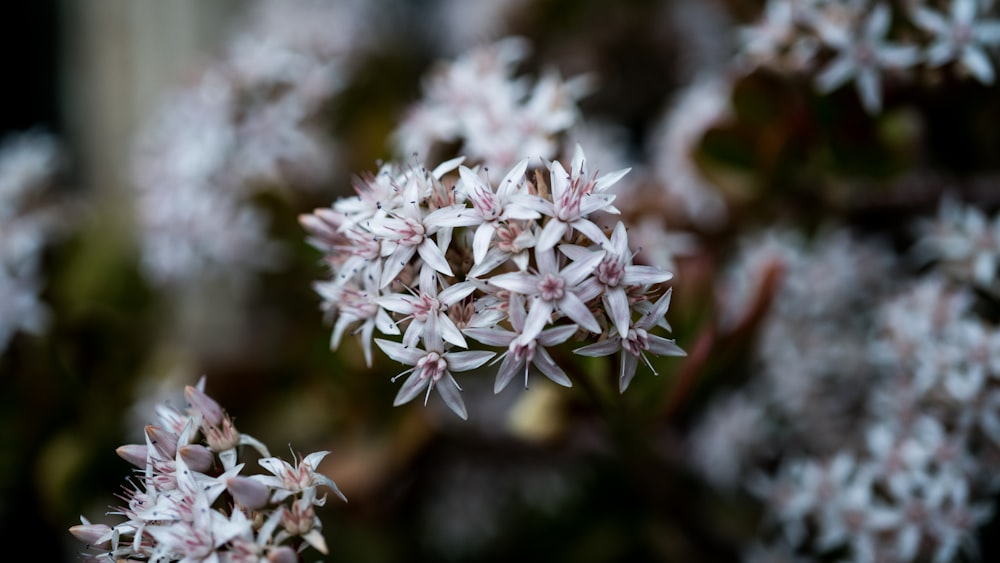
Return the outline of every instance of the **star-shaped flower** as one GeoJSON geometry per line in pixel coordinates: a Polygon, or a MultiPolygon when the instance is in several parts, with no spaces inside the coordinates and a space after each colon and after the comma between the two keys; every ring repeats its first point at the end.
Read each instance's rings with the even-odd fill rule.
{"type": "Polygon", "coordinates": [[[648,352],[658,356],[686,356],[686,352],[672,340],[650,334],[648,331],[658,324],[658,320],[664,316],[668,308],[672,291],[668,289],[652,308],[631,325],[625,337],[617,333],[602,341],[576,349],[573,353],[593,357],[607,356],[617,352],[621,352],[619,379],[620,389],[622,393],[626,390],[634,376],[640,359],[657,375],[656,370],[644,353],[648,352]]]}
{"type": "Polygon", "coordinates": [[[399,362],[413,367],[392,378],[393,382],[404,375],[410,374],[399,391],[394,401],[394,407],[406,403],[425,391],[425,406],[432,389],[436,389],[449,408],[463,419],[467,419],[467,411],[460,394],[461,388],[452,376],[452,372],[468,371],[480,367],[496,354],[492,352],[480,351],[446,352],[432,347],[426,350],[405,346],[399,343],[382,339],[375,339],[376,344],[391,358],[399,362]]]}

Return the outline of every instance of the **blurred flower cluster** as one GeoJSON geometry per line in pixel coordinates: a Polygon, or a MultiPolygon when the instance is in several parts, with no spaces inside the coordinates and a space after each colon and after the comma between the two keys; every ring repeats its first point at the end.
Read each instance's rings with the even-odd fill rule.
{"type": "Polygon", "coordinates": [[[44,250],[58,231],[59,208],[51,202],[53,189],[60,179],[63,155],[57,139],[50,134],[39,131],[30,131],[7,135],[0,143],[0,354],[4,350],[15,332],[22,331],[40,334],[48,327],[49,308],[41,301],[44,250]]]}
{"type": "Polygon", "coordinates": [[[96,561],[509,561],[989,561],[999,559],[1000,429],[1000,139],[996,68],[1000,46],[1000,6],[990,0],[547,0],[467,1],[258,0],[239,4],[213,50],[192,63],[132,132],[125,188],[107,198],[87,185],[72,191],[81,206],[66,208],[60,198],[73,190],[72,145],[36,131],[6,138],[0,151],[0,527],[24,538],[58,537],[54,554],[96,561]],[[273,458],[265,443],[288,443],[317,453],[273,458]],[[184,387],[185,408],[163,401],[184,387]],[[132,473],[106,513],[123,470],[132,473]]]}

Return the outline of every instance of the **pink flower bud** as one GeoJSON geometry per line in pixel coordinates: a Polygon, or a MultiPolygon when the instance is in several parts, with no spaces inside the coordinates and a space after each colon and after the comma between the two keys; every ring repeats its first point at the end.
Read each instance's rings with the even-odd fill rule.
{"type": "Polygon", "coordinates": [[[165,459],[173,459],[177,453],[178,436],[153,425],[146,425],[145,430],[149,442],[160,456],[165,459]]]}
{"type": "Polygon", "coordinates": [[[104,549],[110,547],[111,528],[103,524],[81,524],[70,527],[69,532],[80,541],[85,543],[89,547],[94,547],[104,549]],[[104,541],[100,541],[102,537],[107,537],[104,541]]]}
{"type": "Polygon", "coordinates": [[[132,444],[120,446],[116,450],[117,454],[126,461],[140,468],[145,468],[147,464],[148,449],[146,445],[132,444]]]}
{"type": "Polygon", "coordinates": [[[255,510],[266,505],[269,497],[269,488],[262,483],[252,478],[239,476],[230,477],[226,482],[227,490],[239,504],[250,510],[255,510]]]}
{"type": "Polygon", "coordinates": [[[219,404],[202,391],[195,387],[191,386],[185,386],[185,396],[187,400],[196,411],[202,415],[204,421],[210,426],[217,426],[222,420],[224,412],[219,404]]]}
{"type": "Polygon", "coordinates": [[[280,546],[270,551],[267,556],[267,561],[270,563],[296,563],[298,560],[297,556],[294,550],[287,546],[280,546]]]}
{"type": "Polygon", "coordinates": [[[215,463],[215,458],[213,452],[208,448],[199,444],[191,444],[179,447],[179,454],[184,461],[192,470],[200,472],[205,472],[212,468],[215,463]]]}

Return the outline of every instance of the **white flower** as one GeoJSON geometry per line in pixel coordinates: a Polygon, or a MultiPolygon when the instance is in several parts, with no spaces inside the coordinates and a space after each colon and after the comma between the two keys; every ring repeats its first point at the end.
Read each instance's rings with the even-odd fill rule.
{"type": "Polygon", "coordinates": [[[576,349],[573,353],[593,357],[606,356],[617,352],[621,353],[619,377],[619,386],[622,393],[626,390],[634,376],[640,359],[656,374],[658,374],[644,353],[649,352],[658,356],[685,356],[686,352],[673,341],[648,333],[665,315],[669,305],[672,290],[667,290],[657,301],[654,307],[644,314],[630,326],[625,338],[616,332],[605,340],[576,349]]]}
{"type": "Polygon", "coordinates": [[[404,375],[410,374],[399,391],[394,401],[395,406],[409,402],[426,389],[425,405],[432,389],[436,389],[449,408],[463,419],[467,418],[466,408],[460,394],[461,388],[452,376],[452,372],[468,371],[480,367],[496,354],[492,352],[482,351],[444,352],[439,349],[422,350],[415,348],[409,348],[399,343],[382,339],[375,339],[376,344],[391,358],[399,362],[413,367],[393,377],[393,381],[404,375]]]}
{"type": "Polygon", "coordinates": [[[330,453],[326,451],[318,451],[310,454],[302,458],[293,465],[277,457],[270,457],[258,460],[259,465],[273,474],[273,476],[256,475],[251,478],[275,490],[271,502],[280,502],[289,497],[311,489],[310,497],[315,498],[315,488],[321,485],[329,488],[339,497],[347,503],[347,499],[332,479],[316,471],[320,463],[330,453]]]}
{"type": "MultiPolygon", "coordinates": [[[[623,338],[627,337],[631,316],[631,306],[629,300],[628,289],[645,288],[651,285],[666,282],[673,278],[673,274],[652,266],[631,264],[633,255],[628,245],[628,237],[624,223],[618,222],[613,232],[602,261],[597,265],[594,276],[586,279],[580,292],[588,295],[592,292],[600,294],[607,314],[623,338]],[[591,284],[597,288],[591,289],[591,284]]],[[[586,258],[590,252],[583,248],[564,245],[559,249],[574,260],[586,258]]]]}
{"type": "Polygon", "coordinates": [[[913,18],[916,23],[932,34],[933,38],[926,52],[927,62],[933,66],[939,66],[957,60],[978,80],[984,84],[993,84],[995,72],[986,48],[1000,45],[1000,20],[978,19],[979,7],[976,0],[952,0],[949,18],[926,6],[918,6],[913,13],[913,18]]]}
{"type": "Polygon", "coordinates": [[[550,321],[553,312],[558,311],[592,333],[600,333],[601,329],[596,319],[585,303],[590,298],[578,294],[586,278],[593,274],[594,269],[604,257],[604,251],[592,251],[560,269],[554,249],[542,250],[535,248],[535,256],[538,269],[537,273],[515,272],[500,274],[489,279],[489,283],[498,287],[533,298],[530,303],[528,315],[525,321],[522,335],[523,341],[533,340],[550,321]]]}
{"type": "Polygon", "coordinates": [[[501,224],[513,220],[531,220],[539,218],[540,214],[532,208],[533,199],[520,189],[528,163],[526,158],[512,168],[502,180],[495,194],[490,185],[468,168],[463,166],[459,168],[461,179],[459,187],[472,204],[472,210],[466,208],[464,204],[447,207],[432,212],[428,217],[428,221],[438,225],[455,227],[468,226],[476,226],[473,242],[474,261],[477,265],[483,262],[491,245],[494,235],[501,224]]]}
{"type": "Polygon", "coordinates": [[[511,296],[509,307],[509,319],[512,331],[499,328],[469,328],[464,331],[467,335],[485,344],[492,346],[505,346],[509,348],[492,363],[502,360],[496,379],[494,389],[495,394],[501,392],[523,368],[525,387],[527,389],[529,368],[533,365],[548,378],[561,385],[569,387],[573,384],[544,348],[564,343],[577,331],[578,327],[574,324],[559,326],[544,330],[532,337],[526,337],[524,332],[526,317],[523,297],[516,294],[511,296]]]}
{"type": "Polygon", "coordinates": [[[884,38],[889,28],[891,15],[889,5],[879,3],[874,6],[866,19],[855,26],[822,18],[816,21],[817,31],[825,44],[839,52],[834,60],[825,67],[816,78],[818,89],[824,93],[829,93],[853,78],[863,105],[869,113],[875,114],[881,111],[882,100],[880,80],[884,68],[906,68],[919,62],[919,52],[916,47],[889,43],[884,38]]]}
{"type": "Polygon", "coordinates": [[[419,286],[413,295],[393,294],[380,297],[376,302],[382,307],[390,311],[406,315],[403,320],[409,320],[402,342],[406,347],[415,346],[420,339],[426,347],[439,347],[443,345],[442,341],[464,348],[469,347],[459,329],[448,315],[448,308],[469,296],[476,289],[473,283],[466,281],[448,287],[438,293],[438,276],[434,271],[426,268],[421,270],[419,286]]]}
{"type": "Polygon", "coordinates": [[[605,192],[631,170],[623,169],[608,173],[595,178],[590,174],[582,147],[576,145],[569,174],[557,160],[549,164],[552,201],[540,200],[537,209],[551,218],[542,229],[538,236],[536,246],[537,250],[547,250],[552,248],[565,236],[571,233],[574,229],[588,237],[592,241],[602,245],[607,242],[607,238],[601,229],[588,216],[599,211],[618,213],[612,202],[616,196],[605,192]]]}

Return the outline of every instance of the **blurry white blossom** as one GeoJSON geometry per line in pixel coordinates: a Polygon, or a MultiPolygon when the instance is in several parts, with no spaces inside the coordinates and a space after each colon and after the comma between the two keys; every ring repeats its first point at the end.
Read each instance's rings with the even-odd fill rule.
{"type": "Polygon", "coordinates": [[[852,13],[843,21],[837,21],[830,18],[821,18],[813,23],[824,46],[836,52],[835,58],[820,71],[815,80],[820,92],[827,93],[850,81],[854,81],[863,105],[868,112],[874,114],[880,113],[882,104],[882,74],[888,70],[897,70],[915,66],[920,60],[920,53],[916,46],[891,42],[886,39],[891,22],[892,12],[888,4],[876,3],[865,16],[852,13]]]}
{"type": "Polygon", "coordinates": [[[525,38],[507,37],[491,44],[470,50],[451,62],[439,62],[425,80],[422,99],[409,109],[393,135],[397,153],[406,155],[415,154],[427,157],[438,144],[459,143],[460,153],[487,168],[508,168],[524,158],[551,159],[558,156],[559,137],[579,120],[578,100],[588,92],[588,83],[584,76],[564,81],[555,70],[548,70],[532,83],[527,77],[516,75],[518,67],[528,56],[531,46],[525,38]]]}
{"type": "MultiPolygon", "coordinates": [[[[1000,411],[1000,331],[974,315],[969,292],[932,273],[886,295],[863,331],[872,341],[862,356],[869,367],[834,366],[839,370],[865,369],[866,377],[851,384],[861,386],[863,401],[851,410],[862,415],[852,427],[844,428],[839,445],[827,449],[812,447],[814,454],[785,457],[777,471],[761,470],[745,482],[750,491],[764,502],[766,513],[765,529],[801,553],[819,554],[847,548],[852,561],[953,561],[961,552],[975,556],[977,529],[992,517],[991,500],[1000,487],[996,478],[1000,411]]],[[[804,347],[804,354],[820,352],[826,343],[804,347]]]]}
{"type": "Polygon", "coordinates": [[[994,292],[1000,290],[997,280],[1000,257],[1000,215],[991,217],[981,208],[960,202],[952,197],[946,197],[939,203],[937,216],[933,218],[923,218],[916,223],[918,240],[913,250],[914,257],[923,264],[934,262],[941,270],[979,287],[994,292]]]}
{"type": "Polygon", "coordinates": [[[319,186],[328,179],[336,153],[319,117],[332,96],[343,87],[358,52],[366,42],[361,3],[305,1],[291,4],[262,0],[250,5],[219,56],[212,57],[194,83],[176,89],[146,122],[136,138],[131,177],[136,189],[143,266],[151,281],[158,284],[184,284],[207,276],[238,280],[255,271],[281,266],[281,249],[269,238],[267,213],[252,200],[260,191],[319,186]]]}
{"type": "Polygon", "coordinates": [[[649,158],[652,163],[652,175],[659,184],[663,186],[669,199],[679,205],[687,220],[700,227],[717,228],[725,222],[728,212],[722,193],[703,173],[697,159],[701,141],[710,128],[720,124],[731,115],[731,83],[722,76],[699,76],[675,97],[668,111],[657,125],[651,143],[649,158]]]}
{"type": "Polygon", "coordinates": [[[913,21],[931,35],[931,41],[927,48],[925,57],[929,65],[938,66],[957,61],[968,73],[984,84],[992,84],[995,76],[994,65],[988,51],[1000,45],[1000,20],[980,17],[981,6],[978,0],[951,0],[948,16],[927,6],[918,6],[912,12],[913,21]]]}
{"type": "Polygon", "coordinates": [[[57,228],[50,191],[57,179],[63,163],[62,149],[52,135],[39,131],[7,134],[0,143],[0,354],[16,332],[39,334],[47,327],[50,314],[49,309],[41,299],[44,282],[42,252],[57,228]]]}

